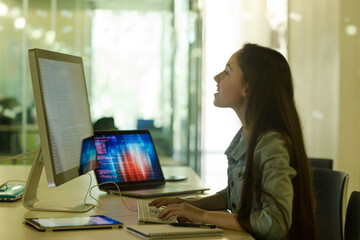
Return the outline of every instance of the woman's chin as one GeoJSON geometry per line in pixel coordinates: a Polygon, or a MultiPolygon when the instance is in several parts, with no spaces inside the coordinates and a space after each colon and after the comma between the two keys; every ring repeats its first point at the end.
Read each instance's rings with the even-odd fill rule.
{"type": "Polygon", "coordinates": [[[214,106],[221,108],[225,107],[220,103],[219,104],[219,100],[218,102],[215,98],[213,102],[214,106]]]}

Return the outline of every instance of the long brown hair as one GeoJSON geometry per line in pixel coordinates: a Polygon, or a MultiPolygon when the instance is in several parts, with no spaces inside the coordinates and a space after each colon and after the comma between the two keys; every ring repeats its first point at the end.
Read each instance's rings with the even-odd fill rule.
{"type": "Polygon", "coordinates": [[[250,94],[247,101],[247,106],[245,116],[245,124],[248,128],[249,142],[248,141],[246,160],[246,169],[244,175],[244,181],[238,217],[238,221],[242,227],[256,237],[253,232],[250,223],[250,215],[254,200],[261,203],[261,196],[267,195],[273,199],[281,212],[283,212],[275,198],[264,190],[258,176],[261,176],[261,170],[254,158],[254,151],[260,136],[270,130],[278,132],[283,135],[287,145],[290,157],[290,166],[296,170],[297,174],[292,181],[294,193],[292,216],[292,224],[286,223],[289,230],[287,239],[317,239],[317,230],[314,211],[315,205],[315,200],[313,189],[312,175],[310,170],[310,166],[305,149],[301,124],[295,104],[292,78],[290,68],[285,58],[278,52],[269,48],[262,47],[255,44],[246,44],[239,52],[237,56],[237,61],[243,73],[244,82],[248,84],[250,94]]]}

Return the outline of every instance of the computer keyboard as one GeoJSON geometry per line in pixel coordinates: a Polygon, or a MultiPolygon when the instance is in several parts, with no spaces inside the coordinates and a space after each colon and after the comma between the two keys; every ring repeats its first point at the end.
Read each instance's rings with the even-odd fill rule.
{"type": "Polygon", "coordinates": [[[155,208],[157,207],[150,206],[147,204],[151,201],[141,200],[137,200],[137,206],[138,220],[139,222],[148,223],[176,223],[178,222],[176,216],[174,216],[167,220],[162,220],[157,218],[158,214],[166,207],[155,208]]]}

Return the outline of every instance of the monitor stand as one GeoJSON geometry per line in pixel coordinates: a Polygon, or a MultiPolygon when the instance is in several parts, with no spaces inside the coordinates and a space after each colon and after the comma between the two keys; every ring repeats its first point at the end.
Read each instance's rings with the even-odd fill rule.
{"type": "Polygon", "coordinates": [[[37,150],[35,158],[26,184],[22,200],[24,207],[30,210],[35,211],[43,211],[66,212],[72,212],[77,213],[86,212],[93,208],[94,205],[82,203],[83,204],[78,204],[62,202],[48,202],[40,201],[37,196],[37,190],[44,165],[41,148],[40,145],[37,150]]]}

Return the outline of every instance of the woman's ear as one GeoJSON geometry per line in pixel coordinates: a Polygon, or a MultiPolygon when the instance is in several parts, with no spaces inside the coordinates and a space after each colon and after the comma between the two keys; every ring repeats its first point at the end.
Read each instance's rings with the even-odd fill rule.
{"type": "Polygon", "coordinates": [[[243,92],[243,96],[244,98],[248,98],[250,93],[248,83],[247,85],[244,89],[243,92]]]}

